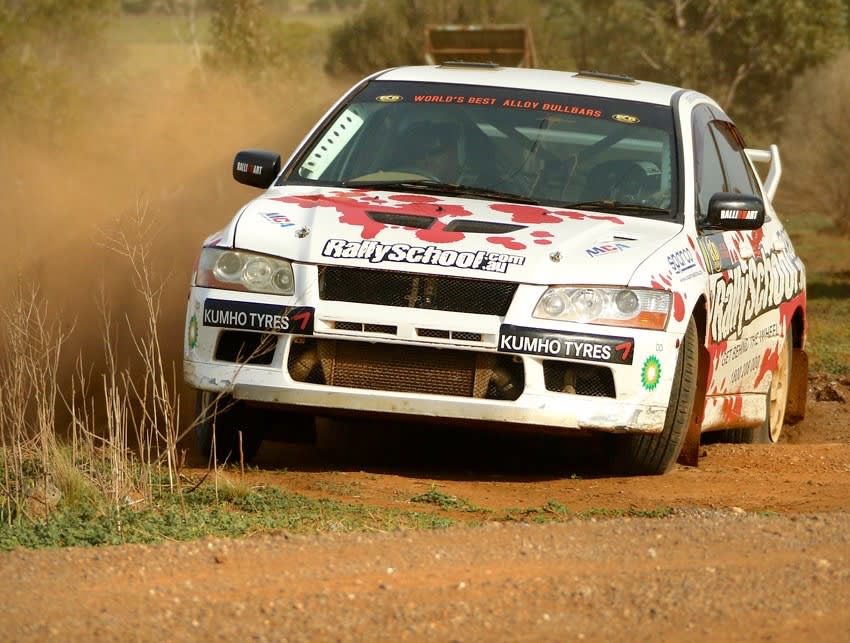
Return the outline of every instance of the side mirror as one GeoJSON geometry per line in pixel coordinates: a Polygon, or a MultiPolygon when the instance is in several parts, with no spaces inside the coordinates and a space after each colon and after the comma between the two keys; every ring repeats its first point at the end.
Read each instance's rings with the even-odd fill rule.
{"type": "Polygon", "coordinates": [[[233,178],[238,182],[251,186],[265,189],[270,187],[280,171],[281,161],[280,155],[276,153],[262,150],[242,150],[235,155],[232,171],[233,178]]]}
{"type": "Polygon", "coordinates": [[[713,195],[709,202],[708,213],[701,223],[700,228],[726,230],[753,230],[762,227],[765,217],[765,207],[761,198],[750,195],[720,192],[713,195]]]}

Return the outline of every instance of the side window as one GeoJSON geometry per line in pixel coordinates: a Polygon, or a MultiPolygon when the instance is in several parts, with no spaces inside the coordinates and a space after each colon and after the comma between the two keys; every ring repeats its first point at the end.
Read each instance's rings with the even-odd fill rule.
{"type": "Polygon", "coordinates": [[[709,201],[712,195],[718,192],[728,191],[726,179],[715,139],[711,126],[714,118],[707,106],[701,105],[694,109],[692,120],[694,147],[698,214],[707,214],[709,201]]]}
{"type": "Polygon", "coordinates": [[[757,196],[761,196],[757,187],[757,183],[752,173],[752,169],[745,157],[743,140],[731,122],[716,120],[709,126],[714,136],[725,172],[728,192],[757,196]]]}

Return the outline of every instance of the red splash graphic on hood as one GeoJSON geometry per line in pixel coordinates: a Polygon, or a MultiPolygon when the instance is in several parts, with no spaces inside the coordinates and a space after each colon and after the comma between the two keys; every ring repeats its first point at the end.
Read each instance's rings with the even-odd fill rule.
{"type": "Polygon", "coordinates": [[[722,414],[724,419],[731,422],[741,417],[743,408],[743,397],[740,395],[734,395],[723,399],[722,414]]]}
{"type": "Polygon", "coordinates": [[[485,238],[488,242],[505,247],[506,249],[515,250],[521,250],[526,248],[525,244],[519,242],[512,237],[502,237],[492,236],[485,238]]]}
{"type": "Polygon", "coordinates": [[[361,228],[361,239],[373,239],[388,225],[371,219],[366,211],[384,214],[415,215],[433,217],[436,221],[427,229],[417,230],[416,235],[421,240],[433,243],[453,243],[465,238],[465,233],[445,230],[447,223],[442,222],[441,217],[455,218],[472,215],[470,211],[459,205],[442,202],[439,198],[425,195],[398,194],[382,199],[361,190],[353,190],[314,195],[300,195],[273,197],[272,200],[293,204],[303,208],[326,207],[335,209],[342,215],[338,218],[340,222],[361,228]]]}
{"type": "Polygon", "coordinates": [[[569,210],[554,210],[541,207],[519,204],[495,204],[490,207],[496,211],[511,214],[513,222],[523,224],[561,224],[565,219],[576,220],[592,220],[607,221],[620,225],[624,223],[620,218],[610,215],[595,215],[569,210]]]}
{"type": "Polygon", "coordinates": [[[544,245],[548,245],[552,243],[551,238],[555,236],[548,231],[542,230],[536,230],[531,233],[531,237],[535,237],[534,242],[535,244],[544,245]]]}

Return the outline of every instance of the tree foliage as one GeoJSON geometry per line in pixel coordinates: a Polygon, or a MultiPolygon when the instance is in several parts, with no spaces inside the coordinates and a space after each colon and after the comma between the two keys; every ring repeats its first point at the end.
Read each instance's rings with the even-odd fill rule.
{"type": "Polygon", "coordinates": [[[847,127],[847,115],[850,110],[850,50],[846,50],[827,64],[807,71],[797,79],[784,106],[786,115],[781,141],[782,149],[794,152],[783,157],[786,168],[785,179],[787,186],[783,191],[787,201],[792,201],[795,208],[803,212],[815,210],[831,213],[837,231],[844,235],[850,235],[850,169],[850,131],[847,127]]]}
{"type": "Polygon", "coordinates": [[[565,35],[564,41],[573,44],[552,53],[551,62],[557,67],[572,59],[579,67],[626,73],[640,78],[693,88],[712,95],[728,110],[746,109],[749,123],[760,129],[775,126],[779,111],[772,107],[789,89],[794,77],[802,71],[826,60],[847,44],[848,0],[673,0],[552,0],[547,25],[554,31],[565,35]]]}
{"type": "Polygon", "coordinates": [[[273,3],[268,0],[210,0],[213,4],[210,25],[210,46],[204,61],[213,68],[237,72],[251,78],[262,77],[272,72],[278,75],[289,68],[314,56],[320,58],[319,50],[322,39],[316,37],[315,28],[301,23],[284,22],[280,15],[280,1],[273,3]]]}
{"type": "Polygon", "coordinates": [[[773,107],[788,91],[796,74],[829,58],[848,42],[848,0],[600,0],[541,0],[522,4],[492,0],[427,2],[423,0],[395,0],[391,2],[369,1],[361,12],[332,34],[326,69],[333,73],[354,72],[363,73],[400,64],[422,63],[425,23],[454,23],[523,22],[532,26],[540,66],[565,69],[587,69],[617,73],[696,89],[714,96],[727,110],[747,109],[749,125],[759,130],[775,126],[779,111],[773,107]]]}
{"type": "Polygon", "coordinates": [[[507,0],[368,0],[360,12],[331,33],[329,50],[326,62],[326,70],[333,74],[357,73],[362,74],[402,64],[421,64],[424,60],[425,28],[427,24],[478,24],[527,22],[538,23],[536,2],[518,3],[507,0]]]}

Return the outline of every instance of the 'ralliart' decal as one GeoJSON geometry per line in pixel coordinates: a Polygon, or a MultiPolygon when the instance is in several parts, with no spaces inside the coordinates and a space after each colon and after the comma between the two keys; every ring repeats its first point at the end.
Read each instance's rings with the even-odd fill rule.
{"type": "Polygon", "coordinates": [[[322,250],[322,256],[335,258],[364,259],[372,263],[392,262],[412,264],[422,264],[505,273],[510,265],[522,265],[526,262],[523,256],[481,250],[465,252],[433,246],[414,246],[405,243],[385,244],[373,240],[365,241],[352,241],[341,239],[329,239],[322,250]]]}

